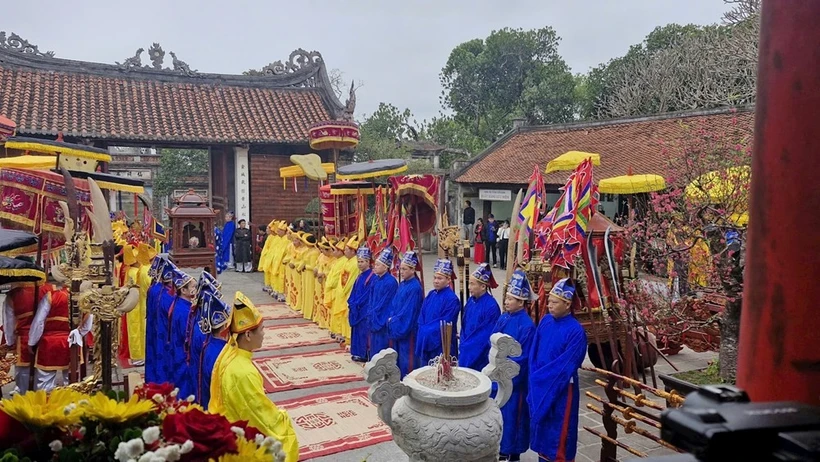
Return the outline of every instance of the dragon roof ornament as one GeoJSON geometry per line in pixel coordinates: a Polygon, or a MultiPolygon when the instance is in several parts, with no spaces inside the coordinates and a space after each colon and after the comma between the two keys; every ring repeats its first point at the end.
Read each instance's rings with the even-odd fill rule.
{"type": "Polygon", "coordinates": [[[10,51],[16,51],[22,53],[26,53],[44,57],[54,57],[55,55],[54,51],[41,52],[38,48],[38,46],[32,44],[15,33],[11,33],[7,36],[6,31],[0,31],[0,48],[10,51]]]}

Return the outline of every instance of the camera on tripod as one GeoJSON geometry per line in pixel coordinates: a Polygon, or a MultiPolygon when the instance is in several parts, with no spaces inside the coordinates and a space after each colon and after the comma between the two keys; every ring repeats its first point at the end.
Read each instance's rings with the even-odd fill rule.
{"type": "Polygon", "coordinates": [[[678,455],[645,459],[632,459],[632,461],[651,462],[778,461],[811,462],[820,461],[820,408],[796,402],[781,402],[751,403],[745,391],[731,385],[711,385],[689,394],[681,408],[665,410],[661,417],[661,436],[663,440],[690,453],[678,455]]]}

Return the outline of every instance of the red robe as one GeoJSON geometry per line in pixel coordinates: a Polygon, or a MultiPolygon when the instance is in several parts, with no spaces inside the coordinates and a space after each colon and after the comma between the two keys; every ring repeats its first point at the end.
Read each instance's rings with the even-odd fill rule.
{"type": "Polygon", "coordinates": [[[47,371],[64,370],[69,369],[70,359],[70,351],[68,343],[68,337],[70,332],[69,317],[69,295],[66,289],[53,290],[46,295],[50,297],[50,310],[45,322],[42,336],[39,341],[35,361],[35,365],[38,369],[47,371]]]}
{"type": "Polygon", "coordinates": [[[39,295],[35,304],[34,295],[34,285],[28,285],[12,289],[6,296],[14,312],[17,361],[16,366],[23,367],[28,367],[32,359],[28,347],[29,333],[36,308],[42,298],[45,294],[54,288],[47,284],[39,287],[39,295]]]}

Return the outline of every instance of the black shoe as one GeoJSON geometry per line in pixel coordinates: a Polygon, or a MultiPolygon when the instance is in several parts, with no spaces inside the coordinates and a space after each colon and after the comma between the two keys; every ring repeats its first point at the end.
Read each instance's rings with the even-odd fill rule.
{"type": "Polygon", "coordinates": [[[358,356],[353,356],[351,357],[352,361],[362,363],[366,362],[366,360],[365,359],[358,356]]]}

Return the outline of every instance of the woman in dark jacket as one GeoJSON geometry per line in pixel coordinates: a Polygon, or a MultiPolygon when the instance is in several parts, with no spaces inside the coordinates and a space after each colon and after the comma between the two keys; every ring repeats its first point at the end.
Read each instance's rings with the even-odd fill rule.
{"type": "Polygon", "coordinates": [[[478,264],[484,263],[485,251],[484,243],[486,239],[486,232],[482,218],[478,218],[475,227],[474,231],[475,235],[475,243],[473,251],[474,262],[478,264]]]}

